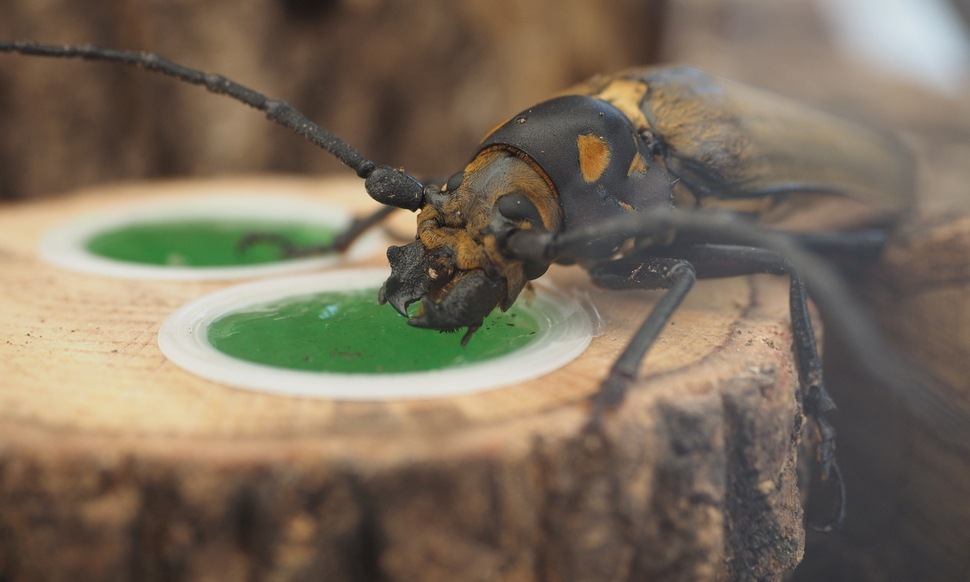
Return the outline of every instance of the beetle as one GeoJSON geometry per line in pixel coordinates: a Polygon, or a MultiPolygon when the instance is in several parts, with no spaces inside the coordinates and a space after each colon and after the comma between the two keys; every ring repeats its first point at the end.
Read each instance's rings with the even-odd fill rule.
{"type": "MultiPolygon", "coordinates": [[[[414,326],[444,331],[467,329],[460,342],[467,343],[491,310],[509,308],[523,290],[552,264],[580,264],[596,284],[607,288],[666,289],[593,396],[589,427],[595,429],[605,412],[621,405],[647,351],[697,279],[764,273],[790,276],[791,319],[803,409],[819,431],[818,455],[823,479],[832,479],[837,489],[837,509],[831,522],[820,529],[836,528],[845,516],[845,494],[835,454],[835,432],[825,414],[835,407],[826,390],[808,306],[809,292],[869,368],[899,396],[938,415],[949,407],[911,389],[912,374],[895,358],[835,272],[821,257],[871,259],[879,254],[894,223],[908,212],[913,202],[913,161],[893,136],[770,94],[685,67],[637,69],[595,78],[509,118],[486,135],[465,167],[440,185],[422,183],[401,169],[379,166],[287,104],[220,76],[185,67],[157,55],[83,45],[54,46],[25,41],[2,41],[0,51],[25,55],[111,61],[170,76],[245,103],[332,154],[363,178],[367,193],[386,208],[356,223],[332,248],[293,248],[286,240],[274,239],[288,256],[344,249],[354,237],[396,208],[418,211],[416,240],[387,249],[391,272],[377,299],[392,306],[414,326]],[[825,210],[834,210],[821,231],[810,217],[825,210]]],[[[262,238],[257,233],[242,244],[262,238]]]]}

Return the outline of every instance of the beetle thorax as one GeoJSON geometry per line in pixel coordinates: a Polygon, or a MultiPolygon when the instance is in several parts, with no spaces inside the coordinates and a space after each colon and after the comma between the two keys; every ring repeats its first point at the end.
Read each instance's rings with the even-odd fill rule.
{"type": "Polygon", "coordinates": [[[439,194],[430,198],[420,212],[418,219],[418,237],[427,250],[442,248],[450,249],[456,269],[463,271],[482,269],[494,277],[502,277],[508,281],[510,293],[518,294],[525,282],[521,264],[506,259],[502,253],[501,240],[503,232],[513,229],[541,228],[552,231],[561,230],[562,212],[556,193],[547,177],[529,161],[506,149],[494,148],[480,153],[466,166],[465,170],[448,181],[439,194]],[[511,194],[532,203],[533,220],[504,216],[500,211],[499,200],[511,194]]]}

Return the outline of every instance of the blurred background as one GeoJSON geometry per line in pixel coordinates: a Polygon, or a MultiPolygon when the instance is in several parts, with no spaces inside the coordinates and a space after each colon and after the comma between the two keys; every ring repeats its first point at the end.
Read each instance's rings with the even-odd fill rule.
{"type": "MultiPolygon", "coordinates": [[[[150,50],[193,67],[216,72],[290,103],[379,163],[404,167],[417,176],[445,177],[463,165],[478,141],[495,123],[593,74],[653,63],[682,62],[896,130],[920,157],[920,217],[965,212],[970,206],[970,47],[967,34],[970,0],[627,0],[427,0],[421,3],[389,0],[111,0],[89,4],[64,0],[0,0],[0,37],[150,50]]],[[[0,55],[0,200],[50,198],[85,185],[118,180],[248,173],[348,173],[337,162],[255,112],[202,90],[116,66],[0,55]]],[[[850,518],[842,533],[810,536],[805,560],[794,577],[799,580],[970,580],[970,464],[964,452],[948,450],[897,428],[906,424],[905,412],[878,402],[878,392],[860,390],[852,374],[836,369],[828,373],[839,404],[840,455],[850,494],[850,518]],[[919,468],[912,459],[933,459],[919,468]]]]}
{"type": "MultiPolygon", "coordinates": [[[[497,121],[594,73],[656,60],[664,11],[659,3],[619,0],[604,11],[598,2],[584,0],[563,2],[498,0],[404,2],[373,0],[215,0],[206,3],[181,0],[118,0],[92,4],[54,0],[0,0],[0,36],[70,43],[83,42],[148,49],[197,68],[220,73],[290,103],[379,162],[404,167],[418,175],[449,175],[466,162],[475,144],[497,121]]],[[[250,172],[325,172],[340,167],[328,156],[265,121],[260,114],[194,88],[108,66],[5,60],[0,65],[0,197],[17,198],[48,194],[87,183],[122,178],[250,172]]]]}
{"type": "MultiPolygon", "coordinates": [[[[970,59],[959,10],[968,0],[825,0],[794,0],[779,4],[768,0],[616,0],[607,7],[593,0],[482,0],[409,2],[377,0],[111,0],[89,4],[60,0],[0,0],[0,36],[63,43],[91,42],[116,47],[151,50],[194,67],[223,74],[290,103],[379,162],[405,167],[418,175],[448,175],[466,161],[477,140],[498,121],[595,73],[660,62],[681,62],[894,126],[948,123],[945,110],[899,111],[921,91],[964,96],[970,59]]],[[[87,184],[120,179],[249,172],[328,172],[339,168],[329,157],[262,119],[261,115],[195,88],[110,65],[4,57],[0,61],[0,199],[14,199],[50,195],[87,184]]]]}

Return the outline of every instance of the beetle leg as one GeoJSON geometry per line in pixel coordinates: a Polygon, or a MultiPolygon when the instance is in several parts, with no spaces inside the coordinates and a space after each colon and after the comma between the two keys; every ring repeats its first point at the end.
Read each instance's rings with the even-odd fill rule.
{"type": "MultiPolygon", "coordinates": [[[[815,302],[828,317],[832,331],[841,337],[871,378],[887,388],[890,394],[928,423],[943,441],[963,450],[970,448],[970,427],[949,402],[939,396],[935,379],[915,367],[891,348],[832,266],[805,248],[820,249],[825,245],[768,229],[730,214],[700,211],[687,212],[672,210],[624,215],[601,223],[575,227],[561,233],[530,230],[518,231],[509,237],[504,247],[509,256],[522,260],[538,260],[566,262],[587,257],[583,254],[589,242],[610,237],[617,242],[644,237],[662,241],[666,233],[675,232],[677,238],[693,237],[694,241],[721,242],[733,245],[748,245],[769,249],[795,267],[805,280],[815,302]]],[[[841,494],[841,473],[833,461],[831,472],[841,494]]]]}
{"type": "Polygon", "coordinates": [[[651,257],[637,263],[639,268],[632,272],[620,262],[601,263],[590,269],[590,275],[598,285],[611,288],[667,289],[611,368],[599,391],[590,398],[593,409],[593,422],[597,422],[604,411],[618,407],[623,401],[630,384],[636,379],[639,368],[648,350],[694,284],[696,278],[694,268],[688,261],[661,257],[651,257]]]}
{"type": "Polygon", "coordinates": [[[279,247],[280,258],[287,259],[321,255],[344,252],[361,236],[392,213],[399,209],[389,206],[385,206],[370,214],[357,218],[344,230],[339,233],[330,243],[318,245],[296,245],[288,237],[274,233],[260,232],[248,233],[237,242],[237,252],[243,253],[256,244],[269,244],[279,247]]]}
{"type": "Polygon", "coordinates": [[[802,276],[785,258],[772,251],[758,248],[729,245],[710,245],[696,244],[648,249],[650,253],[671,256],[691,261],[697,269],[699,278],[720,278],[760,273],[790,276],[790,311],[793,343],[801,390],[800,397],[804,413],[816,426],[820,439],[817,450],[823,481],[831,482],[836,489],[837,507],[831,523],[815,528],[826,531],[839,527],[845,516],[845,489],[835,455],[835,428],[825,415],[837,407],[825,388],[821,361],[808,307],[808,293],[802,276]]]}
{"type": "Polygon", "coordinates": [[[798,272],[788,267],[790,278],[790,307],[794,346],[799,373],[800,384],[803,390],[802,403],[804,412],[815,424],[818,430],[820,439],[817,451],[823,481],[830,481],[837,490],[837,503],[835,514],[829,523],[821,526],[812,526],[819,531],[829,531],[841,527],[845,517],[845,502],[846,496],[845,485],[835,457],[835,429],[826,416],[827,413],[836,409],[836,405],[826,390],[823,378],[822,366],[808,308],[808,294],[803,280],[798,272]]]}
{"type": "Polygon", "coordinates": [[[873,228],[866,230],[820,233],[794,233],[789,235],[798,245],[824,258],[832,264],[840,268],[871,264],[876,261],[883,251],[888,243],[888,234],[886,230],[873,228]]]}

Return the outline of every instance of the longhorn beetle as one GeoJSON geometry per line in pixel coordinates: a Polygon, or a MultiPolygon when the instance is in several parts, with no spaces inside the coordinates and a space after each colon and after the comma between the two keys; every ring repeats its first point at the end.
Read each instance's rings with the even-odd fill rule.
{"type": "MultiPolygon", "coordinates": [[[[818,456],[823,479],[833,479],[839,499],[836,515],[822,530],[839,525],[844,517],[845,493],[835,456],[834,429],[824,414],[835,407],[826,390],[807,303],[809,292],[869,369],[908,404],[950,420],[949,407],[911,385],[912,374],[892,354],[835,273],[819,256],[873,258],[882,249],[890,226],[912,205],[913,174],[910,156],[891,136],[778,97],[688,68],[637,69],[599,77],[516,115],[486,135],[466,166],[441,185],[425,185],[402,170],[379,166],[287,104],[222,77],[191,69],[153,54],[114,50],[90,45],[56,46],[24,41],[0,42],[0,51],[34,56],[78,58],[122,63],[176,78],[243,102],[329,152],[363,178],[368,195],[387,207],[349,230],[338,247],[396,207],[419,212],[415,242],[387,250],[392,272],[378,294],[414,326],[445,331],[467,328],[461,342],[466,343],[494,308],[508,309],[530,280],[540,277],[552,263],[582,265],[596,284],[606,287],[666,290],[610,370],[592,401],[591,427],[598,423],[604,411],[620,405],[648,349],[697,279],[765,273],[789,276],[791,318],[803,409],[819,430],[818,456]],[[844,220],[827,223],[822,231],[796,229],[795,222],[828,205],[844,220]],[[420,310],[409,316],[408,306],[420,300],[420,310]]],[[[296,249],[278,239],[286,255],[325,252],[333,248],[296,249]]],[[[943,430],[966,432],[954,419],[943,430]]]]}

